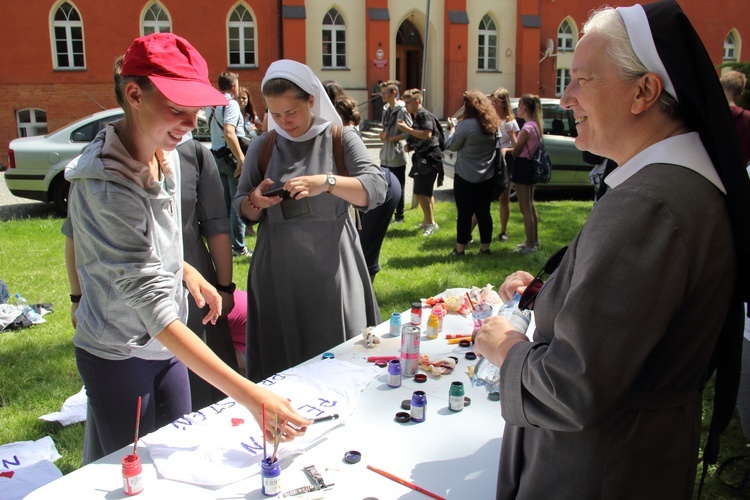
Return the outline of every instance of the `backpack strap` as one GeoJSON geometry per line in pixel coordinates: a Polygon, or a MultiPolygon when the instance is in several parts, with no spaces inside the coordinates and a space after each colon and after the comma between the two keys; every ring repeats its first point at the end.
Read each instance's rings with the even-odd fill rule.
{"type": "MultiPolygon", "coordinates": [[[[332,125],[332,135],[334,159],[339,169],[341,175],[348,176],[348,171],[345,164],[344,158],[343,135],[343,127],[339,125],[332,125]]],[[[264,178],[267,170],[276,140],[278,135],[275,129],[263,134],[264,138],[262,142],[261,150],[259,160],[259,169],[264,178]]]]}

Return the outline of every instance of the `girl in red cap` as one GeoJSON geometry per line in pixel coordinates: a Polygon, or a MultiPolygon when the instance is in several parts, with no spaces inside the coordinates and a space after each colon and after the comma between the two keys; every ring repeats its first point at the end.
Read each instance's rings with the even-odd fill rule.
{"type": "Polygon", "coordinates": [[[202,322],[215,322],[222,313],[221,295],[191,266],[183,262],[180,202],[179,157],[175,150],[182,137],[196,126],[198,111],[204,106],[227,104],[225,97],[209,83],[206,62],[186,40],[172,34],[162,33],[138,38],[115,64],[115,94],[126,115],[123,120],[107,125],[86,150],[66,168],[66,179],[71,183],[68,218],[63,228],[66,238],[66,261],[73,303],[74,341],[77,365],[86,387],[89,404],[89,422],[84,447],[85,464],[131,443],[135,424],[135,401],[142,395],[144,408],[140,421],[142,435],[152,431],[191,411],[187,367],[250,410],[260,424],[262,402],[266,409],[266,437],[277,433],[274,422],[287,422],[283,438],[289,440],[301,434],[309,422],[296,413],[286,399],[257,386],[227,366],[182,322],[187,314],[186,292],[191,293],[199,307],[207,306],[208,312],[202,322]]]}

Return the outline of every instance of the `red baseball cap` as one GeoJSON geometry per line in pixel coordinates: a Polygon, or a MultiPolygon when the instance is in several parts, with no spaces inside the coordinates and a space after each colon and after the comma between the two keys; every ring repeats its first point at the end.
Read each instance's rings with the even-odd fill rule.
{"type": "Polygon", "coordinates": [[[195,48],[185,39],[171,33],[156,33],[135,39],[125,54],[122,65],[122,76],[146,76],[167,99],[181,106],[196,107],[226,105],[227,101],[223,94],[213,87],[209,81],[207,63],[195,48]]]}

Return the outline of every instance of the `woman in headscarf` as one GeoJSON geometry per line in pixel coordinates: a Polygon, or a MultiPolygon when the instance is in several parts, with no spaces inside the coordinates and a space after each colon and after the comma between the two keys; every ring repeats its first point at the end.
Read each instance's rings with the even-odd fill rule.
{"type": "Polygon", "coordinates": [[[309,67],[295,61],[280,60],[270,66],[261,86],[269,112],[269,132],[253,143],[248,151],[234,206],[247,221],[260,221],[257,242],[248,277],[248,377],[257,381],[304,361],[362,332],[363,328],[379,324],[380,316],[355,226],[347,211],[350,204],[365,212],[383,202],[387,186],[382,171],[375,165],[361,140],[353,129],[343,130],[344,165],[338,165],[334,158],[333,126],[341,127],[341,121],[321,83],[309,67]],[[276,140],[266,166],[260,152],[270,137],[276,140]],[[270,190],[284,188],[284,196],[265,196],[270,190]]]}
{"type": "MultiPolygon", "coordinates": [[[[605,180],[611,190],[597,204],[557,268],[543,286],[531,275],[520,270],[507,278],[500,290],[503,300],[523,291],[522,304],[533,306],[537,327],[531,342],[502,318],[490,318],[477,336],[475,348],[501,369],[501,410],[505,423],[496,498],[692,498],[701,430],[702,390],[709,375],[717,368],[716,392],[723,395],[726,369],[737,369],[742,335],[742,299],[747,300],[748,229],[750,190],[726,102],[713,65],[689,21],[674,1],[663,1],[651,5],[603,9],[593,13],[576,48],[571,69],[572,79],[560,102],[574,112],[578,133],[576,147],[614,160],[620,165],[605,180]]],[[[730,416],[735,402],[731,396],[714,404],[715,415],[721,415],[727,400],[730,416]]],[[[716,450],[707,445],[703,463],[714,461],[716,450]]],[[[721,425],[712,423],[708,443],[714,431],[721,432],[721,425]]]]}

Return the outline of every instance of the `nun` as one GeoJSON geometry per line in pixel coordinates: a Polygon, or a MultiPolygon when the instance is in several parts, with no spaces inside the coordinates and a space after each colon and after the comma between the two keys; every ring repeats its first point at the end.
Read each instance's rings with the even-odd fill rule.
{"type": "MultiPolygon", "coordinates": [[[[535,310],[536,328],[530,341],[502,317],[488,320],[476,338],[476,350],[501,368],[501,413],[505,421],[496,497],[500,499],[579,498],[692,498],[698,461],[704,384],[717,365],[717,394],[728,394],[715,407],[715,416],[734,404],[731,393],[742,336],[742,299],[747,300],[748,230],[750,191],[726,102],[713,65],[689,21],[675,1],[662,1],[651,5],[600,9],[589,17],[574,53],[570,83],[560,103],[574,112],[578,135],[576,147],[616,161],[619,165],[605,180],[610,190],[595,206],[580,233],[574,238],[556,271],[545,265],[546,283],[521,270],[508,277],[499,290],[504,300],[522,292],[521,305],[535,310]]],[[[714,441],[722,423],[716,423],[708,440],[714,441]]],[[[716,450],[706,450],[705,459],[714,461],[716,450]]]]}
{"type": "Polygon", "coordinates": [[[374,163],[357,133],[351,127],[343,130],[343,166],[334,161],[333,126],[341,126],[341,121],[317,76],[305,65],[288,59],[271,63],[261,87],[268,110],[270,134],[264,134],[250,145],[234,202],[235,209],[249,222],[260,222],[255,250],[248,274],[248,315],[247,356],[248,378],[258,381],[309,359],[361,333],[365,327],[380,323],[380,315],[356,228],[348,213],[349,204],[364,212],[384,202],[387,185],[382,170],[374,163]],[[260,167],[261,151],[270,137],[275,139],[267,165],[260,167]],[[279,196],[270,192],[283,189],[279,196]]]}

